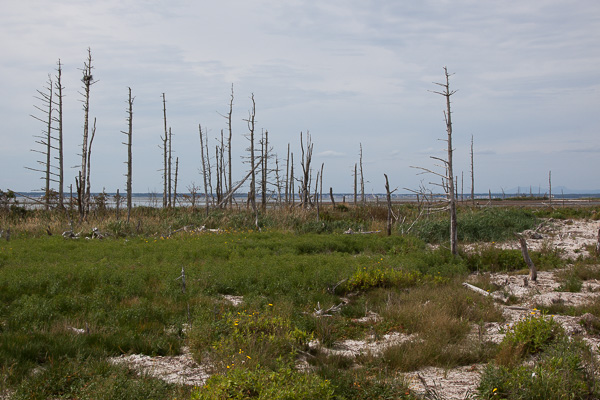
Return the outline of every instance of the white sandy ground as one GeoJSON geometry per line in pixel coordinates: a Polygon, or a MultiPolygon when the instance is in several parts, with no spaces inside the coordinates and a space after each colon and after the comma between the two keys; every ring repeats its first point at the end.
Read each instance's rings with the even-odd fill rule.
{"type": "MultiPolygon", "coordinates": [[[[499,343],[503,339],[505,328],[532,314],[534,304],[550,304],[557,301],[574,305],[582,304],[600,295],[600,281],[586,281],[581,293],[556,292],[559,285],[556,278],[557,271],[548,272],[544,271],[538,273],[538,282],[524,282],[525,275],[519,276],[504,274],[493,274],[490,279],[495,283],[501,285],[504,291],[513,294],[521,300],[518,304],[510,306],[501,305],[507,321],[503,324],[489,323],[482,328],[474,326],[472,334],[477,335],[483,340],[499,343]]],[[[584,221],[570,220],[564,221],[550,220],[544,222],[534,230],[522,233],[527,237],[528,247],[532,250],[538,250],[544,246],[560,249],[562,257],[573,259],[589,255],[585,247],[595,244],[600,223],[596,221],[584,221]]],[[[206,366],[197,364],[193,359],[188,348],[184,348],[182,354],[177,356],[153,357],[142,355],[127,355],[111,358],[110,362],[126,365],[139,371],[169,382],[197,386],[202,385],[209,376],[206,366]]],[[[430,388],[434,388],[443,399],[464,399],[476,389],[484,363],[449,369],[429,367],[405,375],[411,389],[424,394],[425,389],[423,382],[430,388]]],[[[367,353],[377,354],[387,347],[408,340],[419,340],[413,336],[391,333],[377,339],[371,338],[364,340],[348,340],[338,343],[332,349],[322,349],[317,341],[310,344],[332,354],[339,354],[347,356],[356,356],[367,353]]],[[[557,316],[553,318],[562,325],[568,333],[581,335],[597,354],[600,338],[586,334],[580,324],[581,317],[557,316]]],[[[495,245],[504,248],[520,248],[517,240],[495,245]]],[[[237,305],[243,301],[241,297],[227,296],[227,300],[237,305]]],[[[379,318],[376,314],[370,313],[365,319],[379,318]]],[[[307,368],[304,363],[299,362],[299,369],[307,368]]],[[[0,399],[8,398],[0,394],[0,399]]]]}

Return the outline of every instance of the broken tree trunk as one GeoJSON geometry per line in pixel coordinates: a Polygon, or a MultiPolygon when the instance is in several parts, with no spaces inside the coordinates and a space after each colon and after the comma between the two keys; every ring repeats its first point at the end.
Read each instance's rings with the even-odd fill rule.
{"type": "Polygon", "coordinates": [[[332,205],[332,207],[334,210],[336,206],[334,198],[333,193],[332,187],[331,186],[329,192],[332,205]]]}
{"type": "Polygon", "coordinates": [[[521,251],[525,262],[529,268],[530,272],[529,276],[531,281],[534,282],[537,280],[537,270],[535,266],[528,253],[527,243],[524,237],[520,236],[519,235],[519,240],[521,248],[521,251]]]}
{"type": "Polygon", "coordinates": [[[388,211],[387,216],[387,235],[391,237],[392,223],[392,209],[391,194],[387,174],[384,174],[386,183],[385,182],[386,195],[388,211]]]}

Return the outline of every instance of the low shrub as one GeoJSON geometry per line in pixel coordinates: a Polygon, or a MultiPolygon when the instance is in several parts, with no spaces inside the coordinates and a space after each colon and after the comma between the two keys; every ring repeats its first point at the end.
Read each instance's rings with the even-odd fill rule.
{"type": "Polygon", "coordinates": [[[543,315],[540,315],[534,310],[531,315],[515,324],[507,333],[500,346],[496,361],[501,365],[509,366],[517,364],[526,356],[540,352],[555,341],[564,336],[564,331],[561,325],[551,318],[547,318],[543,315]]]}
{"type": "Polygon", "coordinates": [[[334,391],[329,381],[314,374],[300,372],[290,367],[282,368],[274,371],[257,367],[252,369],[242,368],[233,368],[224,375],[213,375],[203,387],[193,391],[191,399],[196,400],[255,399],[260,400],[309,400],[320,399],[325,400],[332,399],[334,391]]]}
{"type": "Polygon", "coordinates": [[[508,366],[491,363],[483,371],[477,392],[480,399],[530,400],[538,400],[587,399],[598,398],[598,393],[593,375],[589,368],[591,351],[581,342],[571,340],[562,334],[558,339],[548,346],[534,364],[516,366],[508,366]]]}

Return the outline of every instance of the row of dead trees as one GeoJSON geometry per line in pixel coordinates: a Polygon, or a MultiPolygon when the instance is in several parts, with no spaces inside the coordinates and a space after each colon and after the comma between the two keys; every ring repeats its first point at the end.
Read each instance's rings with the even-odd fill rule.
{"type": "MultiPolygon", "coordinates": [[[[236,191],[248,181],[247,207],[258,213],[259,206],[264,211],[270,202],[295,205],[298,197],[298,206],[304,208],[315,207],[319,210],[319,202],[322,197],[323,163],[313,179],[313,145],[309,132],[300,133],[301,170],[296,178],[294,168],[294,156],[288,143],[285,178],[280,173],[279,160],[269,143],[269,133],[266,129],[257,134],[256,121],[256,104],[253,93],[251,98],[251,107],[245,120],[248,130],[246,137],[248,141],[247,155],[244,160],[248,174],[234,185],[232,173],[232,121],[234,93],[232,84],[228,113],[222,116],[227,119],[227,136],[222,129],[213,153],[209,144],[208,132],[199,125],[199,130],[203,184],[206,212],[211,207],[232,207],[236,191]]],[[[62,64],[59,59],[56,77],[48,76],[48,86],[38,92],[40,104],[34,107],[42,114],[33,116],[45,125],[36,142],[42,146],[42,150],[34,150],[45,156],[39,162],[40,168],[29,168],[44,173],[46,208],[50,207],[51,190],[49,182],[58,182],[58,208],[64,208],[63,114],[62,64]],[[51,162],[53,150],[57,152],[58,167],[51,162]]],[[[90,202],[92,147],[96,132],[96,118],[91,124],[90,109],[91,88],[97,81],[93,75],[92,54],[88,48],[88,55],[82,70],[82,83],[81,100],[83,104],[84,118],[81,151],[81,164],[76,178],[77,206],[80,219],[85,219],[90,209],[90,202]]],[[[431,157],[440,162],[444,172],[418,167],[422,172],[432,174],[441,178],[441,183],[431,183],[441,187],[446,194],[445,203],[439,206],[439,211],[448,211],[450,219],[450,240],[452,254],[457,253],[456,188],[453,167],[452,129],[450,99],[455,92],[450,90],[448,70],[444,67],[445,83],[437,83],[443,90],[433,92],[445,96],[446,104],[445,116],[447,135],[447,158],[431,157]]],[[[177,182],[179,159],[173,164],[172,129],[168,126],[166,94],[162,93],[164,133],[161,137],[161,147],[163,151],[163,207],[173,207],[177,201],[177,182]]],[[[127,130],[121,132],[127,136],[127,163],[126,184],[128,221],[131,212],[132,176],[133,98],[131,88],[128,88],[127,113],[127,130]]],[[[360,144],[359,163],[354,165],[354,203],[358,204],[358,194],[360,190],[361,203],[365,203],[363,164],[363,148],[360,144]]],[[[193,183],[188,189],[194,205],[199,188],[193,183]]],[[[471,196],[474,200],[473,139],[471,145],[472,192],[471,196]]],[[[427,198],[427,191],[422,187],[417,193],[427,198]]],[[[391,195],[386,175],[386,188],[388,200],[391,195]]],[[[330,194],[333,202],[332,188],[330,194]]]]}

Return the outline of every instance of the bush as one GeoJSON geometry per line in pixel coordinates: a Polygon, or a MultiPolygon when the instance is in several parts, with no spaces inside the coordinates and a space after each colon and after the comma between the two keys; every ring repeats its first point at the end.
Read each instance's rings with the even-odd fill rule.
{"type": "MultiPolygon", "coordinates": [[[[530,211],[522,209],[508,208],[487,208],[480,211],[467,211],[459,213],[458,218],[458,229],[457,233],[459,241],[473,242],[482,241],[500,241],[512,238],[514,233],[533,228],[537,222],[536,216],[530,211]]],[[[450,233],[449,220],[447,217],[442,219],[426,219],[415,224],[414,233],[420,238],[429,243],[441,243],[449,240],[450,233]]]]}
{"type": "Polygon", "coordinates": [[[233,368],[225,375],[214,375],[209,379],[204,387],[195,391],[192,395],[192,399],[197,400],[254,399],[261,400],[306,400],[321,399],[325,400],[333,398],[333,390],[329,381],[323,379],[316,375],[297,371],[289,367],[280,369],[276,371],[271,371],[258,367],[254,369],[233,368]]]}
{"type": "Polygon", "coordinates": [[[479,398],[485,399],[530,400],[538,400],[586,399],[597,398],[593,376],[586,371],[586,365],[590,352],[581,342],[571,341],[564,335],[549,347],[545,351],[534,365],[512,367],[493,364],[489,364],[482,374],[478,389],[479,398]]]}
{"type": "Polygon", "coordinates": [[[496,361],[505,366],[513,365],[521,360],[526,356],[537,353],[541,351],[556,340],[564,336],[564,329],[552,318],[546,318],[542,315],[538,315],[535,309],[529,317],[516,323],[507,333],[502,343],[496,361]]]}

